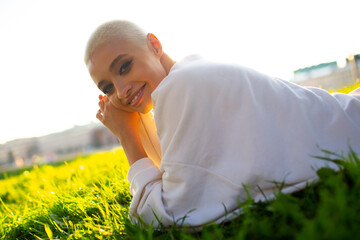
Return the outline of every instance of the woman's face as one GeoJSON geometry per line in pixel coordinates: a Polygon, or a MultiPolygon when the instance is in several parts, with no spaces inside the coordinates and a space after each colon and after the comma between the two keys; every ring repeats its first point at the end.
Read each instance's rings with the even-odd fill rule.
{"type": "Polygon", "coordinates": [[[115,39],[111,39],[98,47],[94,52],[89,61],[87,66],[92,79],[101,91],[108,96],[112,104],[116,107],[125,111],[147,113],[152,109],[151,94],[161,81],[167,74],[160,60],[162,53],[161,46],[156,38],[150,41],[148,36],[147,46],[141,47],[126,41],[115,39]]]}

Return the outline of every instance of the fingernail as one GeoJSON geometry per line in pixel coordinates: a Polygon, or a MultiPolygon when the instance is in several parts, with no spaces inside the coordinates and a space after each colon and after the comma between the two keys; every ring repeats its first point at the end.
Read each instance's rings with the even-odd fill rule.
{"type": "Polygon", "coordinates": [[[99,95],[99,99],[102,100],[104,98],[103,95],[99,95]]]}

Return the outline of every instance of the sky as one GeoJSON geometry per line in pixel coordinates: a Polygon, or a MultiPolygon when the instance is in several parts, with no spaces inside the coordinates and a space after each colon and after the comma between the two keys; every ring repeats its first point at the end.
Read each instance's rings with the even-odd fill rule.
{"type": "Polygon", "coordinates": [[[245,0],[224,0],[220,1],[184,0],[179,1],[165,0],[127,0],[104,0],[100,1],[84,0],[64,0],[60,1],[44,0],[0,0],[0,144],[18,138],[40,136],[61,131],[76,126],[98,121],[95,117],[98,107],[98,96],[100,92],[93,83],[83,62],[84,49],[89,36],[96,27],[106,21],[117,19],[123,19],[135,22],[148,32],[154,33],[162,43],[164,51],[177,61],[191,54],[198,54],[209,60],[232,63],[246,66],[272,76],[290,80],[294,70],[325,62],[343,60],[351,54],[360,54],[360,38],[359,17],[360,1],[356,0],[327,1],[313,0],[292,1],[288,0],[245,0]]]}

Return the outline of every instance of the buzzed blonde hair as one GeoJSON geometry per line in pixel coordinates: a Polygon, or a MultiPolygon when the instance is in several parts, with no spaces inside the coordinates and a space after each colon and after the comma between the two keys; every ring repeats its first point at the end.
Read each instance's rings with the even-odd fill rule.
{"type": "Polygon", "coordinates": [[[87,64],[92,55],[98,46],[104,43],[111,38],[115,38],[121,40],[125,40],[130,42],[141,47],[146,46],[146,41],[147,35],[145,31],[135,24],[131,22],[123,20],[113,20],[115,21],[110,21],[103,24],[98,27],[91,35],[88,41],[86,46],[84,60],[86,64],[87,64]]]}

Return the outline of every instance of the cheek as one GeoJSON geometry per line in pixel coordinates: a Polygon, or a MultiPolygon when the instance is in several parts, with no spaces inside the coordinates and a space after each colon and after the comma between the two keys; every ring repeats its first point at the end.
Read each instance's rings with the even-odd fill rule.
{"type": "Polygon", "coordinates": [[[165,71],[162,66],[158,66],[155,68],[153,68],[150,74],[151,74],[151,78],[152,92],[167,75],[165,71]]]}
{"type": "Polygon", "coordinates": [[[116,92],[114,92],[109,98],[110,101],[114,107],[120,110],[129,111],[127,112],[131,111],[132,111],[132,110],[128,108],[121,104],[121,103],[117,97],[116,92]]]}
{"type": "Polygon", "coordinates": [[[165,77],[166,77],[166,72],[165,70],[159,61],[157,59],[155,60],[146,62],[143,67],[141,72],[145,78],[146,77],[147,79],[151,79],[153,85],[157,86],[161,80],[165,77]]]}
{"type": "Polygon", "coordinates": [[[120,102],[118,102],[117,94],[115,91],[109,98],[111,103],[117,108],[120,108],[121,107],[120,102]]]}

